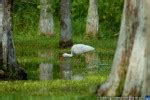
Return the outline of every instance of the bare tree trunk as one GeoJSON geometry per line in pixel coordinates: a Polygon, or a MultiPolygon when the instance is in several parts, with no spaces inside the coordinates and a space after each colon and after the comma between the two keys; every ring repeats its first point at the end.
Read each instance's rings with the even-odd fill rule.
{"type": "Polygon", "coordinates": [[[3,63],[3,59],[2,48],[2,41],[3,31],[2,20],[3,16],[2,3],[0,1],[0,65],[4,64],[3,63]]]}
{"type": "Polygon", "coordinates": [[[61,0],[61,38],[59,43],[60,47],[65,48],[63,47],[68,47],[72,46],[73,42],[72,44],[72,32],[71,17],[70,6],[71,0],[61,0]]]}
{"type": "Polygon", "coordinates": [[[133,4],[133,9],[136,15],[135,17],[136,19],[136,35],[134,41],[134,43],[131,55],[130,60],[128,67],[125,83],[124,85],[123,96],[130,96],[128,95],[135,96],[140,96],[141,89],[143,80],[143,76],[145,65],[145,56],[146,40],[146,29],[145,20],[146,22],[145,17],[146,19],[145,12],[145,2],[142,0],[130,0],[131,4],[133,4]]]}
{"type": "Polygon", "coordinates": [[[97,33],[98,33],[99,25],[99,17],[98,13],[97,0],[89,0],[89,5],[87,18],[86,29],[86,37],[96,37],[97,33]]]}
{"type": "Polygon", "coordinates": [[[150,12],[149,14],[150,10],[150,1],[149,0],[145,0],[146,4],[146,8],[145,6],[146,11],[147,12],[145,12],[147,16],[146,31],[147,35],[146,33],[146,39],[147,41],[146,42],[145,61],[146,66],[144,70],[144,78],[143,76],[144,80],[142,88],[142,96],[146,96],[150,95],[150,84],[149,86],[150,82],[150,60],[149,62],[150,56],[150,39],[149,41],[150,33],[150,12]]]}
{"type": "Polygon", "coordinates": [[[113,64],[110,76],[106,83],[101,86],[98,90],[98,95],[117,96],[140,96],[141,89],[143,80],[143,76],[145,64],[145,59],[144,54],[145,56],[145,51],[146,45],[145,47],[146,41],[146,28],[145,24],[146,20],[145,11],[145,1],[141,0],[125,0],[124,2],[124,6],[123,15],[120,33],[118,44],[113,62],[113,64]]]}
{"type": "Polygon", "coordinates": [[[54,35],[54,22],[52,13],[51,0],[40,0],[41,9],[40,16],[40,20],[39,25],[40,33],[42,33],[42,34],[51,36],[54,35]]]}
{"type": "Polygon", "coordinates": [[[2,43],[3,59],[3,67],[4,65],[3,69],[6,70],[7,75],[6,76],[10,77],[8,78],[17,79],[26,79],[27,77],[27,75],[24,69],[18,66],[20,65],[17,64],[15,51],[14,47],[14,43],[12,37],[12,25],[11,27],[12,22],[12,18],[11,14],[12,8],[13,0],[2,0],[3,8],[3,32],[2,43]]]}

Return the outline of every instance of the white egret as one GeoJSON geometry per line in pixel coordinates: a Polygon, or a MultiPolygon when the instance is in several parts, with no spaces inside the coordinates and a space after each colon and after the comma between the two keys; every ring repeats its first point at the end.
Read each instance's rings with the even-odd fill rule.
{"type": "Polygon", "coordinates": [[[80,54],[91,51],[94,51],[96,49],[91,46],[83,44],[74,44],[71,49],[71,54],[65,53],[64,52],[63,57],[72,57],[73,55],[74,54],[78,54],[76,55],[80,54]]]}

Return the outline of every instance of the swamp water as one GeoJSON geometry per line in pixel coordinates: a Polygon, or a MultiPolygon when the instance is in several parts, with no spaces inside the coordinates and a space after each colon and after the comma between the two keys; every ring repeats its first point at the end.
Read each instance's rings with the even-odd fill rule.
{"type": "MultiPolygon", "coordinates": [[[[7,89],[6,94],[2,95],[2,97],[9,96],[7,97],[11,97],[7,99],[13,98],[17,98],[22,95],[28,96],[29,100],[31,94],[31,100],[32,100],[32,95],[40,95],[45,97],[45,95],[49,96],[61,95],[65,96],[65,94],[72,96],[81,95],[89,95],[93,94],[93,91],[95,91],[95,86],[101,82],[105,81],[105,80],[108,76],[110,72],[112,60],[113,58],[113,52],[102,52],[99,50],[79,55],[75,55],[71,58],[66,58],[62,57],[63,52],[68,52],[69,54],[69,49],[60,50],[55,48],[51,50],[50,47],[39,49],[35,44],[31,50],[27,47],[31,45],[29,44],[22,47],[22,45],[18,45],[17,48],[17,56],[19,64],[27,70],[28,74],[28,79],[27,81],[9,82],[3,82],[2,81],[1,86],[5,86],[6,91],[7,89]],[[13,86],[10,88],[8,87],[13,86]],[[11,93],[10,95],[8,94],[11,93]]],[[[5,94],[5,91],[1,90],[4,92],[5,94]]],[[[67,98],[64,99],[67,100],[67,98]]]]}
{"type": "Polygon", "coordinates": [[[42,60],[40,61],[42,62],[34,63],[24,63],[25,69],[26,67],[26,66],[30,66],[32,68],[27,67],[28,74],[28,79],[31,80],[53,80],[57,79],[70,80],[83,80],[86,76],[90,75],[94,75],[99,76],[107,75],[110,70],[110,64],[106,63],[106,62],[102,64],[100,58],[100,56],[95,52],[91,52],[79,55],[76,55],[71,58],[67,57],[66,58],[62,57],[62,53],[58,53],[58,54],[53,51],[49,51],[45,52],[38,52],[37,54],[37,58],[42,60]]]}

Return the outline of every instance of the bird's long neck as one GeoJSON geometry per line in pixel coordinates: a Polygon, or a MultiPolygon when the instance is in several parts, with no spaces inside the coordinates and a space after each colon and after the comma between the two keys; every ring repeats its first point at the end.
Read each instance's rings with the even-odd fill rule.
{"type": "Polygon", "coordinates": [[[73,55],[72,50],[70,55],[69,53],[70,56],[68,57],[72,57],[73,55]]]}
{"type": "Polygon", "coordinates": [[[66,57],[72,57],[73,55],[72,51],[70,54],[67,53],[66,57]]]}

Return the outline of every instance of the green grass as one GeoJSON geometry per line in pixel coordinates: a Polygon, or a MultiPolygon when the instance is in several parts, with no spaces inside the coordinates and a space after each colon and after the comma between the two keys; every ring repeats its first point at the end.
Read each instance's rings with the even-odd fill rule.
{"type": "MultiPolygon", "coordinates": [[[[99,67],[103,69],[94,72],[88,70],[86,67],[84,56],[75,56],[71,59],[71,63],[73,74],[81,74],[85,77],[84,78],[83,80],[65,80],[60,78],[59,70],[60,72],[59,66],[64,62],[59,59],[63,52],[70,52],[70,48],[64,49],[59,49],[58,46],[59,36],[57,35],[53,37],[47,37],[39,35],[32,36],[22,35],[15,34],[14,36],[16,52],[17,54],[17,58],[20,65],[25,68],[28,72],[28,81],[1,81],[0,84],[0,94],[6,94],[23,95],[27,95],[56,96],[76,96],[74,95],[83,96],[91,96],[94,94],[96,86],[103,83],[107,78],[109,74],[110,70],[110,66],[101,66],[99,67]],[[38,77],[39,77],[39,64],[42,62],[49,62],[53,64],[54,64],[54,78],[53,80],[45,81],[40,81],[38,77]],[[47,51],[52,51],[52,57],[48,58],[43,58],[38,56],[39,51],[40,52],[49,52],[47,51]]],[[[98,54],[99,60],[99,62],[104,63],[112,63],[112,61],[115,49],[116,43],[116,39],[108,39],[107,41],[104,39],[84,39],[80,36],[73,37],[74,43],[81,43],[88,44],[96,48],[96,54],[98,54]]]]}
{"type": "Polygon", "coordinates": [[[1,82],[0,84],[1,88],[0,89],[0,93],[5,94],[9,93],[12,94],[29,95],[38,95],[49,96],[47,95],[56,96],[67,96],[65,95],[72,96],[78,95],[81,96],[86,96],[94,94],[96,85],[102,82],[107,78],[105,77],[99,77],[91,76],[87,76],[84,80],[80,81],[74,80],[75,81],[66,80],[62,80],[44,81],[12,81],[14,82],[9,81],[1,82]]]}
{"type": "Polygon", "coordinates": [[[0,99],[3,100],[97,100],[98,97],[94,96],[27,96],[17,95],[17,96],[14,94],[10,95],[11,96],[6,95],[0,96],[0,99]]]}
{"type": "MultiPolygon", "coordinates": [[[[87,96],[89,100],[97,99],[93,97],[96,89],[96,86],[101,84],[105,82],[110,72],[111,66],[99,66],[99,64],[112,64],[112,62],[116,46],[116,42],[117,40],[116,35],[119,30],[121,14],[121,7],[122,1],[106,0],[105,2],[99,1],[99,3],[104,5],[100,5],[100,30],[98,35],[98,39],[84,39],[84,35],[86,20],[86,15],[87,15],[85,10],[87,9],[88,5],[77,5],[73,4],[72,12],[75,12],[72,19],[73,33],[73,40],[74,44],[79,43],[87,44],[92,46],[96,49],[95,53],[98,57],[98,64],[97,69],[92,71],[87,68],[87,63],[84,56],[82,55],[71,58],[70,64],[73,75],[79,75],[79,74],[83,76],[83,80],[66,80],[62,79],[60,66],[66,62],[61,57],[62,53],[66,52],[70,52],[70,48],[63,49],[59,49],[59,41],[60,27],[59,16],[58,12],[54,12],[55,16],[55,36],[51,37],[47,37],[45,36],[39,35],[38,31],[39,13],[39,9],[36,8],[36,5],[25,4],[21,5],[16,3],[15,8],[13,15],[13,30],[14,34],[13,34],[15,45],[17,59],[20,65],[25,68],[28,72],[28,81],[0,81],[0,99],[3,100],[3,98],[10,100],[12,99],[23,99],[24,96],[29,99],[32,99],[32,96],[39,98],[42,96],[45,96],[49,98],[49,96],[54,96],[50,98],[55,100],[56,96],[60,96],[59,99],[62,100],[67,100],[66,96],[72,98],[72,96],[78,98],[78,96],[85,100],[81,97],[87,96]],[[53,80],[43,81],[39,80],[39,64],[43,62],[53,64],[53,80]],[[47,57],[42,57],[39,55],[47,53],[47,57]],[[112,6],[107,5],[108,1],[112,6]]],[[[80,0],[76,0],[76,2],[81,2],[80,0]]],[[[86,0],[83,2],[87,2],[86,0]]]]}
{"type": "MultiPolygon", "coordinates": [[[[83,75],[84,79],[82,80],[65,80],[61,78],[60,71],[60,66],[63,62],[60,58],[63,52],[70,52],[70,48],[64,49],[59,49],[58,45],[59,37],[58,35],[57,35],[53,37],[47,37],[39,35],[31,36],[14,34],[14,39],[17,57],[17,59],[20,65],[25,68],[28,72],[28,79],[30,80],[24,81],[1,81],[0,84],[0,94],[4,95],[7,94],[14,95],[39,96],[93,96],[97,85],[99,85],[103,83],[107,78],[110,72],[110,66],[99,66],[97,71],[92,71],[86,68],[86,64],[85,59],[83,55],[79,56],[74,56],[71,60],[72,71],[73,75],[77,75],[79,74],[83,75]],[[39,64],[42,62],[48,62],[54,64],[53,76],[53,80],[45,81],[40,81],[39,78],[39,64]],[[45,58],[39,57],[39,52],[52,52],[52,56],[48,58],[45,58]]],[[[107,39],[84,39],[80,36],[74,36],[73,41],[74,39],[74,43],[82,43],[90,45],[96,48],[96,54],[98,55],[99,59],[98,63],[103,63],[107,64],[107,63],[111,64],[112,62],[116,44],[116,40],[115,38],[106,40],[107,39]]]]}

